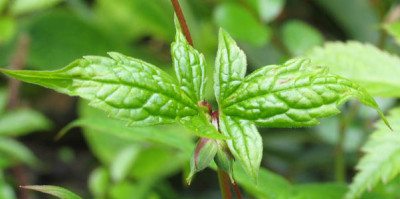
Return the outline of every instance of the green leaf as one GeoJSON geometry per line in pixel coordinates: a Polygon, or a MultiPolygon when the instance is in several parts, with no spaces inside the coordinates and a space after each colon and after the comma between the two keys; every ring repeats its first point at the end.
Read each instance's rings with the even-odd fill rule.
{"type": "Polygon", "coordinates": [[[0,44],[6,43],[7,42],[11,40],[14,36],[17,30],[15,19],[11,17],[4,16],[0,16],[0,44]]]}
{"type": "Polygon", "coordinates": [[[387,183],[400,173],[400,107],[392,110],[388,119],[393,126],[394,132],[392,132],[385,127],[383,121],[380,121],[377,126],[377,130],[372,134],[367,142],[363,147],[362,150],[365,154],[363,158],[359,162],[356,167],[359,171],[354,178],[349,191],[346,195],[345,199],[354,199],[359,197],[367,190],[371,190],[380,181],[387,183]]]}
{"type": "Polygon", "coordinates": [[[400,83],[399,79],[400,71],[400,58],[381,50],[370,44],[364,44],[354,41],[344,43],[340,42],[329,42],[324,45],[326,46],[315,48],[307,53],[307,56],[311,58],[314,64],[329,66],[331,73],[345,77],[359,84],[374,96],[389,97],[400,97],[400,83]]]}
{"type": "Polygon", "coordinates": [[[235,178],[238,184],[251,195],[259,199],[291,199],[290,195],[292,187],[290,183],[286,179],[281,176],[274,173],[266,169],[261,167],[259,173],[259,177],[258,184],[255,184],[253,180],[247,176],[243,170],[238,164],[234,164],[234,170],[235,178]]]}
{"type": "Polygon", "coordinates": [[[224,31],[225,30],[220,29],[219,36],[219,44],[215,63],[214,82],[214,87],[216,98],[219,104],[228,96],[236,90],[241,84],[243,80],[246,73],[246,67],[247,63],[246,61],[246,57],[243,51],[237,46],[235,41],[231,38],[229,34],[224,31]]]}
{"type": "Polygon", "coordinates": [[[262,143],[262,139],[255,125],[251,122],[228,116],[221,114],[219,120],[221,133],[232,138],[226,141],[228,146],[235,159],[239,161],[245,170],[248,175],[256,182],[258,178],[258,173],[262,157],[263,147],[262,143]]]}
{"type": "Polygon", "coordinates": [[[254,0],[253,3],[256,10],[257,10],[262,21],[265,23],[271,22],[273,20],[279,15],[283,8],[286,0],[254,0]]]}
{"type": "Polygon", "coordinates": [[[33,185],[29,186],[21,186],[21,188],[33,190],[49,194],[57,197],[61,199],[81,199],[80,197],[75,194],[71,192],[66,189],[60,187],[47,185],[33,185]]]}
{"type": "Polygon", "coordinates": [[[62,69],[54,71],[23,71],[1,70],[6,74],[17,79],[27,82],[36,84],[53,89],[59,92],[74,96],[79,96],[90,101],[90,105],[107,112],[111,117],[127,121],[129,126],[146,126],[158,124],[174,123],[178,118],[197,114],[197,107],[178,87],[171,78],[170,76],[156,67],[143,61],[128,57],[118,53],[109,53],[112,59],[104,57],[88,56],[75,61],[66,67],[62,69]]]}
{"type": "Polygon", "coordinates": [[[344,78],[337,76],[327,74],[327,69],[323,67],[311,65],[309,59],[297,58],[288,61],[282,65],[274,65],[266,66],[258,70],[247,76],[242,84],[236,91],[226,98],[220,106],[224,114],[241,119],[252,121],[257,125],[271,127],[297,127],[318,125],[317,119],[340,113],[337,107],[343,104],[350,98],[357,98],[364,104],[377,110],[380,116],[384,118],[383,114],[373,98],[369,95],[367,91],[358,85],[344,78]]]}
{"type": "MultiPolygon", "coordinates": [[[[121,43],[117,41],[117,37],[112,37],[99,28],[92,20],[78,16],[69,9],[54,9],[48,12],[30,17],[27,29],[30,39],[29,54],[26,66],[40,70],[52,70],[59,69],[77,58],[87,55],[105,55],[110,51],[116,51],[136,56],[136,51],[130,50],[127,43],[121,43]]],[[[140,46],[135,46],[135,49],[140,49],[140,46]]]]}
{"type": "Polygon", "coordinates": [[[205,97],[205,74],[206,62],[203,54],[200,53],[191,46],[186,39],[179,24],[179,20],[175,17],[176,32],[176,36],[175,41],[171,46],[173,61],[177,77],[181,88],[193,101],[195,104],[199,101],[203,101],[205,97]]]}
{"type": "Polygon", "coordinates": [[[49,8],[63,1],[61,0],[14,0],[12,4],[11,3],[10,12],[14,15],[20,15],[42,10],[49,8]]]}
{"type": "Polygon", "coordinates": [[[35,166],[38,162],[38,161],[35,156],[27,147],[20,143],[12,139],[8,138],[0,137],[0,156],[5,157],[8,161],[8,165],[0,165],[0,166],[4,167],[5,166],[11,166],[12,164],[21,163],[21,162],[29,165],[30,166],[35,166]]]}
{"type": "Polygon", "coordinates": [[[91,193],[92,194],[96,197],[94,198],[103,198],[105,197],[108,190],[108,188],[110,185],[110,175],[106,168],[100,167],[92,171],[89,177],[88,182],[88,187],[91,193]]]}
{"type": "Polygon", "coordinates": [[[11,110],[0,116],[0,136],[19,136],[24,135],[30,133],[34,131],[48,130],[52,124],[50,120],[49,120],[43,115],[41,113],[31,109],[23,108],[25,109],[19,109],[11,110]]]}
{"type": "Polygon", "coordinates": [[[384,25],[384,29],[391,35],[394,37],[398,45],[399,44],[400,46],[400,22],[393,22],[395,23],[386,24],[384,25]]]}
{"type": "Polygon", "coordinates": [[[135,164],[137,157],[140,152],[140,146],[134,145],[121,150],[119,153],[115,158],[110,168],[111,179],[112,178],[114,182],[120,182],[125,179],[131,170],[132,166],[135,164]]]}
{"type": "Polygon", "coordinates": [[[247,42],[254,45],[260,46],[267,43],[271,36],[271,30],[267,26],[263,26],[248,10],[238,4],[234,3],[221,3],[216,9],[214,13],[214,19],[217,25],[225,29],[236,39],[247,42]]]}
{"type": "Polygon", "coordinates": [[[5,199],[17,199],[16,195],[12,187],[8,184],[4,182],[0,179],[0,198],[5,199]]]}
{"type": "Polygon", "coordinates": [[[290,20],[283,25],[282,30],[283,42],[291,53],[295,55],[300,55],[304,54],[304,52],[312,47],[322,44],[324,39],[322,35],[318,30],[304,22],[297,20],[290,20]]]}

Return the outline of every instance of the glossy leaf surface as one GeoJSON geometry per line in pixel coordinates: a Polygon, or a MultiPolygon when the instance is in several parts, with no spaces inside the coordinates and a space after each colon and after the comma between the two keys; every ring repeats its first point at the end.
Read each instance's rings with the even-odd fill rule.
{"type": "Polygon", "coordinates": [[[219,104],[228,96],[238,88],[241,84],[243,80],[246,73],[246,66],[247,64],[246,57],[243,51],[237,46],[236,42],[232,39],[228,33],[221,29],[220,28],[219,37],[219,41],[217,55],[215,64],[214,83],[214,88],[216,97],[219,104]]]}
{"type": "Polygon", "coordinates": [[[234,117],[255,122],[257,125],[271,127],[296,127],[317,125],[319,123],[317,119],[339,113],[337,106],[341,105],[351,98],[357,98],[364,104],[377,110],[383,118],[383,114],[374,100],[367,91],[358,85],[344,78],[334,75],[327,74],[327,69],[323,67],[311,65],[308,59],[300,58],[290,60],[279,66],[276,65],[266,66],[254,72],[245,78],[243,84],[220,104],[222,110],[224,114],[234,117]]]}
{"type": "Polygon", "coordinates": [[[262,157],[263,147],[262,143],[262,139],[255,125],[251,122],[228,116],[220,115],[220,129],[223,134],[232,138],[225,141],[234,157],[238,160],[245,170],[248,175],[255,181],[257,181],[259,169],[262,157]]]}
{"type": "Polygon", "coordinates": [[[18,71],[4,70],[3,72],[17,79],[47,87],[66,94],[74,96],[78,95],[90,101],[90,105],[108,112],[111,117],[127,121],[129,126],[145,126],[157,124],[174,123],[177,118],[186,116],[195,115],[197,112],[196,107],[167,74],[154,66],[140,60],[135,59],[116,53],[110,53],[112,59],[104,57],[85,57],[74,62],[61,70],[53,71],[18,71]]]}
{"type": "Polygon", "coordinates": [[[203,54],[200,53],[195,49],[188,43],[176,18],[175,17],[176,31],[176,35],[175,42],[172,44],[171,48],[174,66],[179,83],[182,90],[192,99],[194,103],[204,100],[205,86],[205,74],[206,62],[203,54]]]}

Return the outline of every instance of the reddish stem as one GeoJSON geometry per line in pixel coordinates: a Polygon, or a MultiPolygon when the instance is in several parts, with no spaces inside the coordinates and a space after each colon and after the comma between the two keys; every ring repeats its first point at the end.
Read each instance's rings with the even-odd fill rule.
{"type": "Polygon", "coordinates": [[[243,198],[240,191],[239,187],[236,183],[236,182],[232,184],[235,194],[237,197],[237,199],[243,199],[243,198]]]}
{"type": "Polygon", "coordinates": [[[178,18],[180,24],[182,28],[183,34],[185,35],[186,39],[191,46],[193,46],[193,42],[185,19],[179,3],[178,0],[171,0],[172,3],[176,14],[178,18]]]}
{"type": "Polygon", "coordinates": [[[230,187],[230,182],[228,174],[224,171],[218,168],[218,175],[220,186],[221,191],[222,199],[233,199],[230,187]]]}

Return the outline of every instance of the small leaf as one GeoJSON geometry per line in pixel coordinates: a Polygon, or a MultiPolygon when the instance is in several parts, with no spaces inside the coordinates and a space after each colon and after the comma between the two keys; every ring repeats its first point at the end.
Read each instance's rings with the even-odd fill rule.
{"type": "MultiPolygon", "coordinates": [[[[9,164],[14,164],[19,163],[21,162],[29,165],[30,166],[35,166],[38,162],[38,161],[34,154],[24,145],[12,139],[3,137],[0,137],[0,156],[7,157],[5,158],[9,160],[9,164]]],[[[11,165],[6,165],[9,166],[11,165]]]]}
{"type": "Polygon", "coordinates": [[[0,117],[0,135],[5,136],[19,136],[34,132],[35,131],[48,130],[51,126],[52,122],[39,112],[29,109],[18,109],[12,110],[7,112],[0,117]]]}
{"type": "Polygon", "coordinates": [[[49,8],[63,1],[61,0],[14,0],[12,4],[11,3],[10,12],[14,15],[20,15],[42,10],[49,8]]]}
{"type": "Polygon", "coordinates": [[[110,185],[110,175],[106,168],[100,167],[92,171],[89,177],[88,183],[88,187],[91,193],[92,194],[96,197],[94,198],[103,198],[105,197],[108,190],[108,188],[110,185]]]}
{"type": "Polygon", "coordinates": [[[0,179],[0,198],[5,199],[17,199],[16,195],[12,187],[8,184],[4,182],[0,179]]]}
{"type": "Polygon", "coordinates": [[[309,59],[297,58],[288,61],[281,66],[273,65],[262,68],[247,76],[243,83],[237,90],[224,100],[221,106],[222,112],[227,115],[241,119],[252,121],[259,126],[276,127],[297,127],[317,125],[319,123],[317,119],[340,113],[337,107],[341,105],[351,98],[357,98],[364,104],[373,108],[378,111],[379,115],[385,120],[382,112],[373,98],[369,95],[367,91],[358,85],[344,78],[334,75],[327,74],[326,68],[318,66],[311,65],[309,59]]]}
{"type": "Polygon", "coordinates": [[[255,125],[251,122],[228,116],[224,115],[220,115],[220,129],[223,134],[227,136],[231,137],[231,139],[225,141],[234,157],[238,160],[245,170],[248,175],[256,182],[258,178],[258,173],[262,157],[263,147],[262,143],[262,139],[255,125]]]}
{"type": "Polygon", "coordinates": [[[349,191],[346,195],[345,199],[355,199],[362,195],[366,190],[370,190],[381,181],[385,184],[400,174],[400,107],[392,110],[388,119],[394,126],[394,132],[392,132],[386,128],[384,122],[380,121],[377,126],[377,130],[372,134],[362,150],[365,154],[359,162],[356,167],[359,171],[354,178],[349,191]]]}
{"type": "Polygon", "coordinates": [[[128,57],[118,53],[109,53],[112,59],[104,57],[89,56],[75,61],[66,67],[62,69],[54,71],[24,71],[2,70],[5,74],[23,81],[36,84],[53,89],[59,92],[74,96],[79,96],[90,101],[90,105],[107,112],[111,117],[127,121],[129,126],[146,126],[158,124],[174,123],[178,117],[183,117],[197,114],[197,106],[179,88],[174,82],[170,76],[156,67],[143,61],[128,57]]]}
{"type": "Polygon", "coordinates": [[[71,192],[66,189],[60,187],[47,185],[32,185],[30,186],[20,186],[22,187],[20,188],[33,190],[45,193],[55,196],[61,199],[81,199],[80,197],[75,194],[71,192]]]}
{"type": "Polygon", "coordinates": [[[136,146],[134,145],[121,150],[119,153],[115,158],[112,163],[110,170],[111,177],[114,182],[120,182],[125,179],[131,170],[132,167],[136,160],[138,155],[140,152],[140,146],[136,146]]]}
{"type": "Polygon", "coordinates": [[[214,18],[215,22],[221,27],[227,30],[236,39],[247,42],[254,45],[260,46],[267,43],[272,35],[271,31],[268,27],[263,25],[246,9],[238,4],[234,3],[222,3],[215,9],[214,18]]]}
{"type": "Polygon", "coordinates": [[[216,97],[219,104],[224,99],[237,89],[241,84],[244,78],[246,71],[246,67],[247,63],[246,61],[246,57],[243,51],[237,46],[235,41],[224,30],[220,29],[219,36],[219,43],[217,55],[215,63],[216,66],[214,74],[214,88],[216,97]]]}
{"type": "Polygon", "coordinates": [[[391,35],[394,37],[398,45],[399,44],[400,46],[400,22],[396,22],[392,23],[384,25],[384,29],[391,35]]]}
{"type": "Polygon", "coordinates": [[[258,0],[258,10],[260,14],[260,17],[264,23],[267,23],[271,21],[277,17],[279,15],[283,8],[286,0],[258,0]]]}
{"type": "Polygon", "coordinates": [[[283,42],[291,53],[295,55],[300,55],[304,54],[304,52],[312,47],[323,44],[324,39],[322,35],[318,30],[311,26],[301,21],[297,20],[290,20],[283,25],[282,30],[282,37],[283,42]]]}
{"type": "Polygon", "coordinates": [[[182,90],[192,99],[194,103],[204,100],[205,88],[205,74],[206,62],[203,54],[200,53],[191,46],[187,41],[183,34],[177,18],[175,16],[176,35],[175,42],[171,44],[171,48],[174,66],[179,83],[182,90]]]}
{"type": "Polygon", "coordinates": [[[305,54],[313,60],[313,64],[329,66],[331,73],[345,77],[359,84],[367,90],[372,96],[391,97],[400,97],[400,83],[399,79],[400,73],[400,58],[381,50],[370,44],[365,44],[354,41],[344,43],[340,42],[328,42],[322,47],[317,47],[305,54]]]}

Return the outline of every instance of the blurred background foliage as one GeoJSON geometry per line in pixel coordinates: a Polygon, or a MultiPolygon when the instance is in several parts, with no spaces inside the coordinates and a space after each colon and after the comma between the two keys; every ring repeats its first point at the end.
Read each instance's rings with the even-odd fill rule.
{"type": "MultiPolygon", "coordinates": [[[[33,85],[23,84],[20,90],[20,102],[16,108],[7,108],[10,93],[7,87],[7,79],[2,76],[0,94],[0,198],[9,199],[17,198],[18,192],[17,186],[21,183],[20,174],[30,184],[49,184],[66,187],[85,198],[109,199],[206,198],[220,198],[216,174],[209,169],[197,175],[191,186],[187,187],[184,183],[188,170],[190,156],[196,139],[184,129],[174,126],[143,128],[127,128],[122,122],[109,119],[105,114],[87,106],[85,102],[33,85]],[[56,141],[54,139],[59,131],[65,135],[56,141]]],[[[352,40],[369,43],[397,55],[400,51],[395,39],[387,34],[399,34],[400,25],[393,23],[399,19],[398,0],[180,0],[196,49],[205,54],[208,64],[208,87],[207,100],[215,105],[211,86],[217,43],[218,28],[222,27],[232,35],[247,55],[249,72],[268,64],[279,64],[292,57],[308,55],[318,63],[324,64],[325,57],[318,59],[318,51],[311,50],[329,41],[343,41],[352,40]]],[[[85,55],[104,55],[110,51],[116,51],[156,64],[172,74],[170,44],[174,38],[173,9],[169,0],[0,0],[0,67],[10,66],[20,38],[26,34],[29,38],[25,69],[50,70],[61,68],[76,59],[85,55]]],[[[376,113],[352,100],[341,108],[343,114],[321,120],[321,125],[314,128],[286,129],[260,129],[265,144],[259,186],[254,186],[239,168],[235,169],[237,181],[245,190],[245,198],[286,198],[290,190],[298,199],[340,198],[346,191],[345,182],[350,182],[355,172],[353,168],[362,154],[358,151],[373,130],[373,124],[378,118],[376,113]],[[335,164],[339,142],[345,162],[343,176],[337,176],[335,164]],[[348,123],[343,129],[343,121],[348,123]]],[[[400,92],[393,94],[399,84],[399,73],[394,73],[388,90],[369,88],[374,95],[387,98],[377,98],[382,109],[386,111],[397,105],[400,92]]],[[[400,198],[400,177],[385,186],[381,185],[363,198],[400,198]]],[[[368,83],[369,79],[358,78],[358,72],[349,74],[350,68],[330,68],[333,72],[368,83]]],[[[381,72],[390,75],[394,70],[383,68],[381,72]]],[[[32,197],[43,198],[47,196],[29,192],[32,197]]],[[[361,74],[373,76],[368,68],[361,74]]],[[[375,58],[366,56],[369,62],[371,66],[375,58]]],[[[359,63],[360,72],[365,65],[359,63]]]]}

